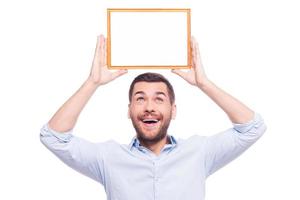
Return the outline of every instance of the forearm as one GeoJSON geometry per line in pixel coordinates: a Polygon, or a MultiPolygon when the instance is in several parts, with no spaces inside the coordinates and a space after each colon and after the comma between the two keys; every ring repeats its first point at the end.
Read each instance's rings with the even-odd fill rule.
{"type": "Polygon", "coordinates": [[[88,79],[88,80],[84,82],[84,83],[75,94],[66,101],[54,115],[48,123],[50,128],[56,131],[61,132],[65,132],[72,129],[75,125],[78,117],[86,104],[97,88],[97,87],[93,82],[88,79]]]}
{"type": "Polygon", "coordinates": [[[215,84],[208,80],[206,80],[199,86],[198,87],[208,96],[225,112],[233,123],[245,123],[251,120],[254,116],[254,112],[249,108],[238,100],[216,86],[215,84]]]}

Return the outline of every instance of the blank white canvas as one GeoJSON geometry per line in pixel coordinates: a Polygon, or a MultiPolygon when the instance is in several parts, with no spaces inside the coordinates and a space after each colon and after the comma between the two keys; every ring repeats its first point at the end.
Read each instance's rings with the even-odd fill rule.
{"type": "Polygon", "coordinates": [[[187,40],[188,42],[187,23],[187,12],[111,12],[111,66],[138,66],[153,65],[157,66],[174,65],[188,65],[187,40]]]}

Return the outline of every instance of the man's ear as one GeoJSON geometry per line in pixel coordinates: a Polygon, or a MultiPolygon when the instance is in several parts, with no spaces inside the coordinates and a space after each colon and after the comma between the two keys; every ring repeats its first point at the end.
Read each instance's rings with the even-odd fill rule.
{"type": "Polygon", "coordinates": [[[172,106],[172,114],[171,118],[174,119],[176,118],[177,110],[175,102],[172,106]]]}
{"type": "Polygon", "coordinates": [[[127,115],[128,119],[131,119],[130,114],[130,102],[128,105],[128,110],[127,115]]]}

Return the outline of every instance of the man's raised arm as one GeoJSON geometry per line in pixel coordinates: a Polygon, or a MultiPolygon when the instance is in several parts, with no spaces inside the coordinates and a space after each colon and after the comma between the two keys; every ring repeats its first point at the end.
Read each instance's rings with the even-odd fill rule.
{"type": "Polygon", "coordinates": [[[212,83],[206,76],[201,63],[198,45],[194,37],[192,41],[193,65],[192,69],[187,72],[176,70],[171,70],[191,84],[199,88],[207,95],[225,112],[233,123],[233,127],[220,133],[206,138],[203,146],[205,163],[206,176],[210,175],[237,157],[247,149],[259,139],[265,131],[266,127],[261,116],[250,109],[242,103],[212,83]]]}
{"type": "Polygon", "coordinates": [[[88,78],[76,93],[66,102],[62,106],[55,114],[50,121],[46,125],[42,127],[40,134],[40,140],[46,147],[60,159],[69,166],[79,172],[103,184],[104,183],[103,172],[104,168],[103,161],[108,143],[107,142],[97,143],[90,142],[82,138],[77,137],[71,134],[79,115],[90,98],[99,86],[107,83],[127,72],[124,70],[120,70],[115,72],[111,72],[107,69],[105,57],[106,57],[106,44],[104,36],[100,35],[98,38],[93,62],[90,74],[88,78]]]}
{"type": "Polygon", "coordinates": [[[48,123],[49,127],[55,131],[60,132],[66,132],[72,129],[75,125],[79,115],[86,104],[90,98],[99,86],[107,83],[122,75],[128,71],[126,70],[119,70],[115,72],[112,72],[107,69],[106,62],[106,41],[103,35],[97,37],[97,46],[96,46],[94,58],[90,74],[88,78],[76,93],[66,101],[54,115],[48,123]]]}
{"type": "Polygon", "coordinates": [[[172,70],[172,72],[177,74],[187,81],[189,83],[199,88],[217,104],[228,116],[233,123],[245,123],[251,120],[254,116],[254,112],[242,103],[218,87],[206,77],[201,61],[200,56],[198,44],[194,37],[191,42],[193,63],[191,70],[186,72],[179,70],[172,70]]]}

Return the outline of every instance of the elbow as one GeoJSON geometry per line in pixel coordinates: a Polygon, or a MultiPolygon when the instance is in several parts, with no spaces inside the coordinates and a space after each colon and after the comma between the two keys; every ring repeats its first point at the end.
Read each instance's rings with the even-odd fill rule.
{"type": "Polygon", "coordinates": [[[257,116],[259,117],[256,117],[254,121],[255,121],[252,127],[248,132],[246,135],[252,140],[255,141],[257,140],[263,136],[267,129],[267,127],[264,121],[261,116],[257,116]]]}
{"type": "Polygon", "coordinates": [[[71,131],[63,133],[57,132],[49,128],[48,124],[47,124],[43,126],[40,131],[40,139],[41,143],[45,145],[47,148],[51,148],[51,149],[59,146],[63,146],[69,143],[71,140],[73,136],[71,133],[71,131]]]}
{"type": "Polygon", "coordinates": [[[48,128],[47,125],[44,125],[40,130],[39,137],[40,141],[45,147],[50,148],[51,144],[53,145],[55,142],[55,137],[54,139],[51,133],[50,133],[48,128]]]}
{"type": "Polygon", "coordinates": [[[44,136],[43,136],[41,132],[40,131],[39,138],[41,143],[44,144],[45,144],[44,136]]]}
{"type": "Polygon", "coordinates": [[[267,126],[263,120],[262,120],[260,124],[254,128],[258,129],[256,131],[258,136],[261,137],[266,132],[267,128],[267,126]]]}
{"type": "Polygon", "coordinates": [[[257,138],[259,138],[266,132],[267,128],[266,124],[264,120],[261,115],[256,113],[254,118],[253,120],[253,124],[251,129],[249,130],[250,134],[252,134],[256,135],[257,138]]]}
{"type": "Polygon", "coordinates": [[[254,119],[247,123],[243,124],[235,124],[234,128],[237,133],[238,133],[239,137],[243,138],[245,140],[250,142],[254,142],[257,140],[266,132],[267,128],[267,127],[263,119],[259,114],[255,114],[255,115],[254,119]]]}

